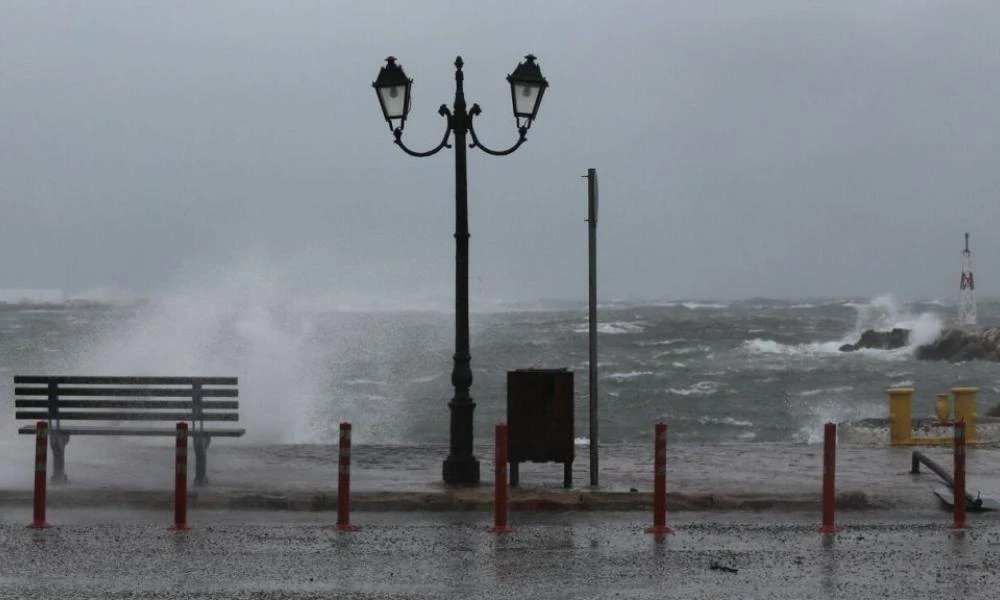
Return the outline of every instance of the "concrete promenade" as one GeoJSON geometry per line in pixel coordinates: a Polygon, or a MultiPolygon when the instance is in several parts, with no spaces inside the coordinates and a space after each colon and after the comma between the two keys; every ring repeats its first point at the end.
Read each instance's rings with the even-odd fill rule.
{"type": "MultiPolygon", "coordinates": [[[[673,445],[668,448],[668,510],[744,510],[819,511],[823,449],[816,445],[734,444],[730,445],[673,445]]],[[[335,510],[337,491],[337,447],[333,445],[251,445],[220,440],[209,449],[208,487],[190,487],[190,509],[248,509],[335,510]]],[[[174,453],[166,439],[153,443],[133,438],[74,438],[67,448],[66,469],[71,482],[64,486],[49,485],[49,507],[84,506],[168,507],[172,501],[174,453]]],[[[448,449],[435,446],[355,446],[352,465],[352,506],[357,510],[486,510],[492,504],[493,458],[491,447],[477,448],[483,483],[473,488],[449,487],[441,483],[440,468],[448,449]]],[[[598,488],[589,488],[587,447],[578,447],[572,490],[563,490],[561,464],[521,464],[521,486],[511,491],[512,510],[564,509],[595,510],[645,510],[652,505],[652,447],[612,446],[601,449],[601,480],[598,488]]],[[[841,446],[838,450],[837,491],[842,510],[932,510],[940,507],[928,487],[938,477],[928,472],[918,476],[909,475],[911,448],[841,446]]],[[[15,445],[5,440],[0,466],[0,506],[27,506],[31,500],[33,469],[33,439],[22,435],[15,445]]],[[[1000,499],[1000,449],[992,446],[968,448],[968,490],[1000,499]]],[[[951,448],[925,448],[925,452],[950,471],[952,466],[951,448]]]]}
{"type": "Polygon", "coordinates": [[[152,510],[64,509],[58,526],[42,531],[31,530],[7,511],[0,513],[0,598],[89,598],[352,599],[581,599],[790,600],[835,599],[992,600],[1000,583],[1000,522],[980,520],[961,533],[949,529],[938,511],[914,511],[902,518],[882,511],[854,513],[842,532],[831,535],[818,534],[815,519],[803,513],[751,512],[677,513],[670,522],[676,532],[660,537],[644,533],[649,518],[646,512],[537,512],[515,515],[514,531],[500,536],[487,531],[485,515],[466,512],[385,512],[356,514],[361,530],[349,533],[330,530],[331,514],[297,511],[197,511],[190,532],[168,532],[169,514],[152,510]]]}
{"type": "MultiPolygon", "coordinates": [[[[562,490],[560,464],[522,465],[522,487],[512,493],[511,533],[499,536],[486,530],[492,521],[492,451],[481,448],[483,486],[450,489],[439,482],[444,447],[355,447],[351,521],[360,531],[335,532],[337,453],[336,446],[219,444],[209,450],[209,487],[191,489],[187,532],[171,532],[173,448],[123,439],[73,439],[67,453],[68,486],[50,486],[48,520],[54,527],[40,531],[24,527],[31,519],[32,443],[26,435],[17,449],[7,444],[0,465],[0,598],[325,598],[363,600],[505,598],[768,599],[995,599],[1000,580],[1000,513],[969,513],[967,530],[951,530],[951,517],[928,490],[936,474],[909,475],[911,449],[878,447],[841,447],[838,454],[839,534],[819,534],[822,449],[818,446],[757,444],[671,447],[668,451],[668,522],[675,532],[661,537],[644,533],[651,522],[652,448],[612,447],[602,449],[602,484],[589,489],[585,447],[574,467],[574,489],[562,490]]],[[[1000,498],[1000,449],[981,447],[969,449],[969,488],[1000,498]]],[[[950,448],[924,449],[950,471],[950,448]]]]}

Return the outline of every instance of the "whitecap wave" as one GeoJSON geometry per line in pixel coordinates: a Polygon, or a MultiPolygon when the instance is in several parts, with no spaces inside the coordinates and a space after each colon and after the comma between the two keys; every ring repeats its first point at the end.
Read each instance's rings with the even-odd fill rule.
{"type": "MultiPolygon", "coordinates": [[[[599,323],[597,326],[597,332],[602,334],[611,335],[642,333],[644,330],[644,325],[636,322],[612,322],[608,323],[599,323]]],[[[589,325],[578,326],[573,329],[574,333],[589,333],[589,325]]]]}
{"type": "Polygon", "coordinates": [[[708,309],[724,309],[728,308],[728,304],[710,303],[687,302],[683,302],[678,305],[689,310],[708,309]]]}
{"type": "Polygon", "coordinates": [[[888,331],[898,327],[910,330],[910,346],[914,347],[932,342],[939,336],[943,326],[943,321],[940,315],[930,312],[914,313],[910,311],[891,294],[884,294],[875,297],[867,303],[856,303],[848,302],[843,305],[855,308],[856,314],[854,327],[845,337],[845,343],[854,343],[864,330],[888,331]]]}
{"type": "MultiPolygon", "coordinates": [[[[756,354],[794,356],[845,355],[839,350],[843,345],[856,343],[863,332],[870,329],[878,331],[889,331],[895,328],[902,328],[910,331],[908,344],[905,348],[891,350],[863,349],[850,353],[893,360],[906,359],[919,347],[931,343],[938,338],[943,328],[942,316],[931,312],[912,313],[891,294],[883,294],[866,303],[844,301],[841,306],[854,308],[857,312],[853,327],[840,339],[826,341],[789,344],[763,338],[756,338],[744,341],[743,348],[747,353],[756,354]]],[[[750,333],[761,333],[753,329],[750,333]]]]}
{"type": "Polygon", "coordinates": [[[709,396],[718,392],[720,384],[714,381],[701,381],[687,388],[669,388],[665,391],[672,394],[682,396],[709,396]]]}
{"type": "Polygon", "coordinates": [[[841,354],[839,349],[843,342],[838,341],[795,344],[786,344],[776,341],[759,338],[743,341],[743,348],[748,352],[754,354],[789,355],[841,354]]]}
{"type": "Polygon", "coordinates": [[[657,353],[651,357],[655,360],[667,356],[676,356],[687,355],[702,352],[707,352],[711,349],[706,346],[692,346],[690,347],[686,347],[667,350],[657,353]]]}
{"type": "Polygon", "coordinates": [[[807,390],[799,392],[798,395],[804,397],[809,397],[828,394],[841,394],[853,391],[855,387],[851,386],[835,386],[837,387],[822,388],[807,390]]]}
{"type": "Polygon", "coordinates": [[[642,341],[636,342],[636,345],[644,347],[653,346],[668,346],[677,344],[687,342],[688,340],[684,338],[677,338],[675,339],[669,339],[650,341],[642,341]]]}
{"type": "Polygon", "coordinates": [[[654,374],[652,371],[632,371],[628,372],[617,372],[606,375],[605,378],[617,381],[623,381],[640,377],[650,376],[654,374]]]}
{"type": "Polygon", "coordinates": [[[739,420],[732,417],[718,417],[702,416],[696,420],[702,425],[722,425],[745,428],[755,426],[752,422],[744,420],[739,420]]]}

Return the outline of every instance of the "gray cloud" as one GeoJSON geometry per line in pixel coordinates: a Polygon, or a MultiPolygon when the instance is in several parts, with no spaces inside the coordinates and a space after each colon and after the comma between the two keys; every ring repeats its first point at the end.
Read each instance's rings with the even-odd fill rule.
{"type": "Polygon", "coordinates": [[[449,154],[414,160],[394,147],[370,86],[385,56],[396,55],[416,84],[405,140],[415,148],[433,145],[444,125],[435,108],[452,100],[453,57],[464,55],[468,100],[484,106],[477,128],[489,145],[502,146],[516,139],[505,77],[526,52],[534,52],[551,85],[527,144],[509,158],[494,158],[472,150],[469,162],[473,293],[481,299],[586,298],[585,171],[597,167],[601,179],[600,288],[604,298],[647,297],[845,296],[883,293],[949,299],[956,295],[962,233],[972,232],[980,294],[997,295],[1000,280],[994,224],[1000,216],[996,97],[1000,96],[999,5],[985,2],[593,2],[421,3],[419,8],[395,2],[220,3],[5,3],[0,30],[0,288],[62,288],[72,293],[103,286],[147,294],[183,284],[194,275],[263,263],[282,273],[285,286],[383,296],[450,298],[454,264],[453,160],[449,154]]]}

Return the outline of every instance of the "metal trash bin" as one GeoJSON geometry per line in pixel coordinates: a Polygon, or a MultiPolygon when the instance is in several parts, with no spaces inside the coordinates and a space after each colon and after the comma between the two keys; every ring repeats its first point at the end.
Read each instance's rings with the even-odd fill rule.
{"type": "Polygon", "coordinates": [[[563,487],[572,488],[572,464],[574,457],[574,388],[573,373],[566,368],[554,369],[520,369],[507,372],[507,385],[508,458],[510,465],[510,486],[517,486],[519,482],[519,462],[561,462],[564,468],[563,487]]]}

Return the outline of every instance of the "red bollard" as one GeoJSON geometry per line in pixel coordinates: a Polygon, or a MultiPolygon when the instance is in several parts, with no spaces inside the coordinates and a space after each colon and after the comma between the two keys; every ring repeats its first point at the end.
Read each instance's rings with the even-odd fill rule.
{"type": "Polygon", "coordinates": [[[654,444],[655,458],[653,525],[646,530],[647,533],[662,534],[674,531],[666,524],[666,455],[667,423],[656,423],[655,428],[655,440],[654,444]]]}
{"type": "Polygon", "coordinates": [[[495,427],[495,497],[494,501],[495,523],[490,527],[489,531],[500,534],[513,531],[508,524],[508,474],[507,467],[508,461],[507,424],[498,422],[495,427]]]}
{"type": "Polygon", "coordinates": [[[838,532],[842,529],[835,526],[835,509],[836,503],[835,486],[837,428],[836,423],[826,422],[824,429],[823,473],[822,494],[822,524],[820,531],[825,534],[838,532]]]}
{"type": "Polygon", "coordinates": [[[964,529],[966,525],[966,515],[965,456],[966,442],[964,421],[957,421],[954,427],[954,501],[953,522],[952,529],[964,529]]]}
{"type": "Polygon", "coordinates": [[[351,424],[343,421],[340,425],[339,452],[338,488],[338,515],[336,529],[340,531],[355,531],[361,528],[355,525],[351,525],[349,521],[350,503],[350,465],[351,443],[351,424]]]}
{"type": "Polygon", "coordinates": [[[46,421],[38,421],[36,427],[36,446],[33,514],[33,522],[27,527],[39,529],[51,527],[46,521],[46,489],[47,465],[48,425],[46,421]]]}
{"type": "Polygon", "coordinates": [[[174,524],[168,529],[178,531],[185,531],[190,529],[187,523],[187,458],[188,424],[184,422],[178,422],[176,426],[176,457],[175,480],[174,524]]]}

